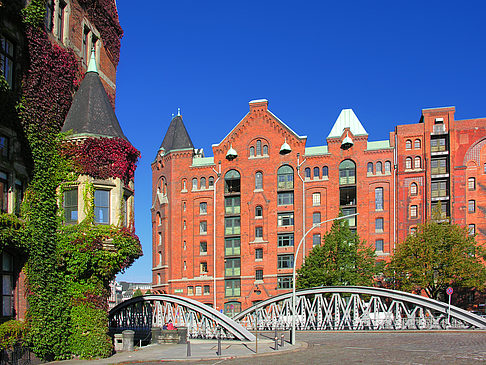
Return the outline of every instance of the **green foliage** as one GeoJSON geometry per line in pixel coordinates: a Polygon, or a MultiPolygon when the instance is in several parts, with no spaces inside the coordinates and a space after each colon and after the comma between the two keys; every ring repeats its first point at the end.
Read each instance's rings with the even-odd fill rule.
{"type": "Polygon", "coordinates": [[[148,289],[145,293],[144,295],[151,295],[152,293],[150,289],[148,289]]]}
{"type": "Polygon", "coordinates": [[[424,291],[430,298],[439,299],[444,296],[447,286],[482,289],[486,283],[486,270],[481,258],[484,258],[485,250],[476,243],[474,236],[469,235],[467,229],[451,223],[431,220],[419,226],[416,233],[408,236],[404,242],[398,245],[391,260],[386,269],[386,275],[395,287],[406,291],[419,292],[424,291]]]}
{"type": "Polygon", "coordinates": [[[139,289],[141,288],[137,288],[134,292],[132,296],[133,297],[138,297],[143,296],[143,294],[141,290],[139,289]]]}
{"type": "Polygon", "coordinates": [[[46,13],[46,4],[45,0],[32,0],[29,5],[27,5],[24,9],[20,10],[24,20],[24,23],[36,28],[43,26],[46,13]]]}
{"type": "Polygon", "coordinates": [[[112,352],[111,338],[107,335],[108,329],[108,320],[107,311],[102,309],[96,308],[86,303],[81,304],[71,308],[71,317],[73,325],[73,332],[70,338],[70,348],[72,353],[86,359],[109,356],[112,352]]]}
{"type": "Polygon", "coordinates": [[[14,320],[10,320],[0,325],[0,349],[12,349],[16,345],[22,343],[24,338],[26,337],[27,327],[25,323],[20,321],[14,320]]]}
{"type": "Polygon", "coordinates": [[[358,235],[350,230],[347,221],[334,221],[331,229],[323,238],[323,244],[319,246],[314,247],[307,258],[301,268],[297,270],[297,279],[296,286],[300,289],[321,286],[348,285],[363,285],[368,286],[373,284],[373,277],[375,273],[374,259],[375,255],[373,250],[366,245],[364,241],[361,241],[358,235]]]}

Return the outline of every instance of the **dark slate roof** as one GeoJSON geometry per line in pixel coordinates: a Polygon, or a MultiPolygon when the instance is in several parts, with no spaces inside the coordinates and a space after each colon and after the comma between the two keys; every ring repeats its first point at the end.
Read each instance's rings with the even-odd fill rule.
{"type": "Polygon", "coordinates": [[[193,144],[185,127],[181,116],[177,115],[172,119],[160,148],[164,148],[165,152],[168,152],[172,150],[194,148],[193,144]]]}
{"type": "Polygon", "coordinates": [[[72,130],[75,136],[91,136],[118,137],[127,140],[120,126],[104,88],[97,72],[87,72],[79,88],[74,97],[72,104],[65,121],[62,131],[65,132],[72,130]]]}

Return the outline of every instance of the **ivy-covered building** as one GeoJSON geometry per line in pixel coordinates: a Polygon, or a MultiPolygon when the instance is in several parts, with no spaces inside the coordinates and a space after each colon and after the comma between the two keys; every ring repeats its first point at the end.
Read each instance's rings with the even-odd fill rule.
{"type": "Polygon", "coordinates": [[[110,281],[142,254],[139,240],[134,234],[133,211],[133,178],[139,154],[123,133],[114,111],[116,90],[116,71],[123,32],[119,23],[115,0],[13,0],[0,3],[0,63],[0,196],[2,213],[0,219],[1,289],[2,314],[0,321],[27,319],[24,338],[38,356],[46,360],[69,358],[74,355],[88,358],[110,354],[112,346],[108,331],[107,312],[110,281]]]}
{"type": "Polygon", "coordinates": [[[441,204],[444,214],[453,222],[469,228],[479,242],[484,244],[486,236],[486,119],[454,120],[454,108],[423,109],[419,123],[397,126],[387,140],[371,141],[364,126],[351,109],[342,110],[334,124],[329,124],[329,132],[323,146],[306,146],[307,138],[296,133],[269,110],[267,100],[254,100],[249,103],[249,111],[221,142],[212,145],[213,157],[204,157],[202,150],[194,147],[180,115],[172,119],[152,165],[153,203],[152,208],[153,291],[191,297],[231,315],[262,300],[291,290],[293,266],[302,266],[302,251],[294,263],[295,250],[301,240],[304,254],[308,255],[314,246],[319,244],[338,214],[359,214],[348,219],[349,226],[374,249],[378,260],[388,260],[395,246],[427,219],[436,205],[441,204]]]}

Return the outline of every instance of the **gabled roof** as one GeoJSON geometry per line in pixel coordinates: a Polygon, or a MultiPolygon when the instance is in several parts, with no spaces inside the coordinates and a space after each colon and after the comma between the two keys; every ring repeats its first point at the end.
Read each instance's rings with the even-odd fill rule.
{"type": "Polygon", "coordinates": [[[170,124],[160,147],[164,149],[166,153],[172,150],[189,149],[195,149],[180,115],[176,115],[172,120],[170,124]]]}
{"type": "Polygon", "coordinates": [[[340,138],[342,135],[345,128],[349,128],[349,129],[354,136],[361,135],[368,135],[366,131],[352,109],[343,109],[340,114],[336,121],[327,138],[340,138]]]}
{"type": "Polygon", "coordinates": [[[65,120],[62,130],[64,132],[72,130],[75,137],[80,136],[89,136],[118,137],[127,140],[122,130],[100,79],[93,55],[88,68],[88,69],[82,82],[74,97],[72,104],[65,120]]]}

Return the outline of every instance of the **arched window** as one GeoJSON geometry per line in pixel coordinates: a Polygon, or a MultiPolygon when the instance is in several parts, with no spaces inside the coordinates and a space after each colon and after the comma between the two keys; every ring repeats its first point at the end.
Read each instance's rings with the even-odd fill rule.
{"type": "Polygon", "coordinates": [[[410,140],[406,140],[406,149],[411,149],[412,147],[412,141],[410,140]]]}
{"type": "Polygon", "coordinates": [[[410,188],[410,195],[417,195],[418,193],[418,185],[415,183],[411,183],[410,188]]]}
{"type": "Polygon", "coordinates": [[[262,172],[256,172],[255,177],[255,189],[263,189],[263,176],[262,172]]]}
{"type": "Polygon", "coordinates": [[[390,161],[386,161],[384,167],[385,165],[385,173],[390,173],[391,171],[391,163],[390,161]]]}
{"type": "Polygon", "coordinates": [[[225,193],[239,193],[240,191],[240,175],[238,171],[234,170],[231,170],[226,173],[225,178],[225,193]]]}
{"type": "Polygon", "coordinates": [[[417,156],[416,158],[415,156],[414,167],[416,169],[421,168],[421,158],[417,156]]]}
{"type": "Polygon", "coordinates": [[[188,180],[184,179],[182,181],[182,191],[187,191],[187,181],[188,180]]]}
{"type": "Polygon", "coordinates": [[[161,221],[161,216],[159,212],[157,212],[156,217],[156,225],[159,226],[162,224],[161,221]]]}
{"type": "Polygon", "coordinates": [[[414,144],[414,148],[416,149],[420,149],[421,147],[421,143],[420,139],[415,139],[414,144]]]}
{"type": "Polygon", "coordinates": [[[344,185],[355,184],[356,182],[356,177],[355,179],[356,173],[356,167],[355,163],[351,160],[343,160],[339,166],[339,183],[340,185],[344,185]]]}
{"type": "Polygon", "coordinates": [[[293,168],[288,165],[284,165],[279,168],[277,172],[278,186],[277,184],[278,189],[285,189],[289,190],[294,188],[294,177],[293,168]]]}
{"type": "Polygon", "coordinates": [[[311,176],[311,172],[310,168],[306,167],[308,168],[305,168],[305,178],[310,178],[311,176]]]}
{"type": "Polygon", "coordinates": [[[267,156],[268,154],[268,145],[264,145],[263,148],[263,155],[267,156]]]}
{"type": "Polygon", "coordinates": [[[258,218],[263,216],[263,210],[261,206],[256,206],[255,209],[255,218],[258,218]]]}
{"type": "Polygon", "coordinates": [[[210,189],[213,188],[214,184],[214,177],[210,176],[208,179],[208,186],[210,189]]]}
{"type": "Polygon", "coordinates": [[[405,161],[405,168],[407,169],[411,169],[412,167],[412,159],[411,157],[407,157],[405,161]]]}
{"type": "Polygon", "coordinates": [[[255,155],[255,149],[252,145],[250,148],[250,157],[254,157],[255,155]]]}
{"type": "Polygon", "coordinates": [[[192,190],[197,190],[198,182],[197,178],[193,178],[192,183],[192,190]]]}
{"type": "Polygon", "coordinates": [[[200,180],[200,188],[202,189],[206,189],[206,178],[204,177],[203,176],[200,180]]]}
{"type": "Polygon", "coordinates": [[[314,167],[313,172],[314,179],[318,179],[319,177],[320,171],[319,167],[314,167]]]}
{"type": "Polygon", "coordinates": [[[379,160],[376,164],[376,172],[379,173],[383,173],[382,166],[382,162],[380,161],[379,160]]]}
{"type": "Polygon", "coordinates": [[[327,178],[328,176],[328,168],[329,167],[325,166],[322,168],[322,172],[323,178],[327,178]]]}
{"type": "Polygon", "coordinates": [[[367,172],[372,174],[373,172],[373,163],[371,162],[370,161],[367,165],[367,172]]]}
{"type": "Polygon", "coordinates": [[[261,140],[257,140],[256,145],[256,154],[257,156],[261,156],[262,152],[262,145],[261,140]]]}
{"type": "Polygon", "coordinates": [[[470,177],[469,179],[468,177],[468,190],[475,190],[476,188],[475,178],[474,177],[470,177]]]}

